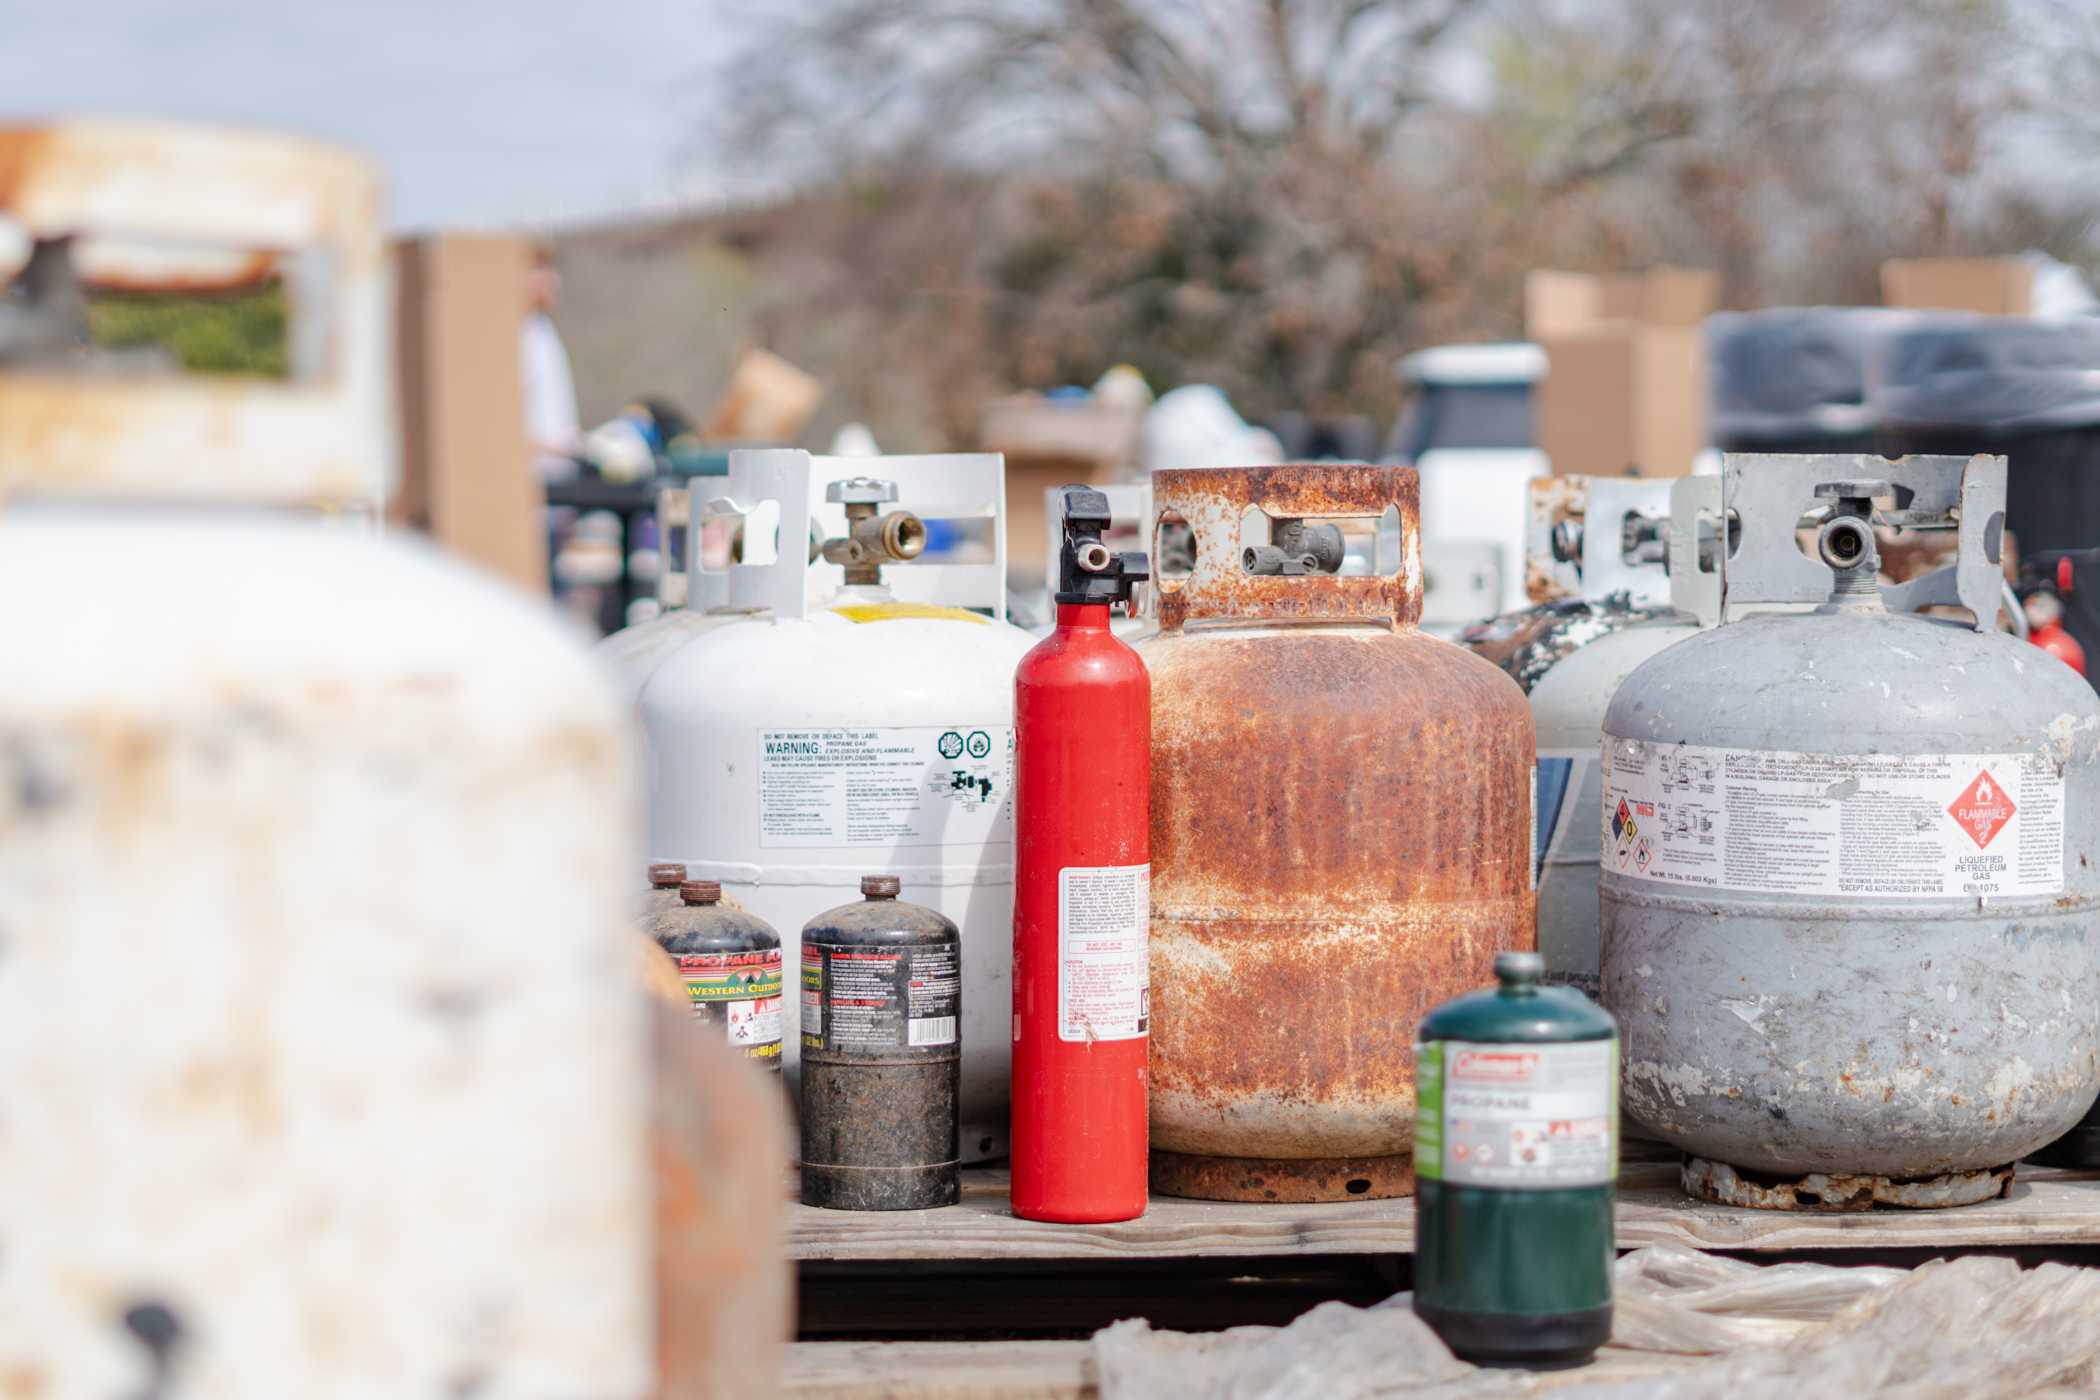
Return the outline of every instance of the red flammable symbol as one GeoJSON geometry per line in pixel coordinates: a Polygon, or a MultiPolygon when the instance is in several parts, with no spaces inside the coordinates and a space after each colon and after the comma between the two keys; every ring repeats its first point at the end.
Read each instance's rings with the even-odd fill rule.
{"type": "Polygon", "coordinates": [[[2016,807],[1987,770],[1981,772],[1948,809],[1949,813],[1980,848],[1986,848],[1995,835],[2014,815],[2016,807]]]}

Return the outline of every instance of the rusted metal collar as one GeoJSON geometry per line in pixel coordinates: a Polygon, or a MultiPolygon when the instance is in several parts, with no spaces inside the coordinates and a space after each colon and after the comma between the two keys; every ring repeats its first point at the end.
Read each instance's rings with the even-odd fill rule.
{"type": "Polygon", "coordinates": [[[1172,632],[1191,620],[1369,621],[1409,627],[1419,620],[1422,594],[1417,474],[1410,468],[1372,465],[1299,464],[1267,467],[1172,470],[1154,473],[1155,523],[1184,522],[1195,536],[1195,562],[1188,577],[1155,579],[1161,629],[1172,632]],[[1242,564],[1240,544],[1242,516],[1250,506],[1278,519],[1378,518],[1391,506],[1399,513],[1401,557],[1393,573],[1342,577],[1323,574],[1283,576],[1249,574],[1242,564]]]}
{"type": "Polygon", "coordinates": [[[1681,1168],[1682,1185],[1688,1195],[1722,1204],[1761,1209],[1829,1213],[1863,1212],[1882,1205],[1913,1209],[1935,1209],[1973,1204],[2009,1194],[2014,1176],[2013,1165],[1919,1179],[1897,1180],[1881,1176],[1813,1173],[1802,1177],[1785,1179],[1741,1171],[1726,1164],[1689,1156],[1681,1168]]]}

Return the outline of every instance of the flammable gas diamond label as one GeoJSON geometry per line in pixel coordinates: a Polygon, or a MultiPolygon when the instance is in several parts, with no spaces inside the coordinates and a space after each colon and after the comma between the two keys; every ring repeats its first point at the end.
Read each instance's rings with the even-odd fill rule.
{"type": "Polygon", "coordinates": [[[2064,890],[2064,778],[2046,754],[1819,754],[1658,743],[1607,737],[1602,749],[1604,867],[1623,876],[1695,888],[1876,898],[2050,896],[2064,890]]]}

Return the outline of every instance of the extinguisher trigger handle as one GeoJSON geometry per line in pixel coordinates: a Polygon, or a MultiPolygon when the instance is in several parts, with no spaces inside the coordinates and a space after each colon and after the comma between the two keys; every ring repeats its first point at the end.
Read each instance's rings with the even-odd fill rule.
{"type": "Polygon", "coordinates": [[[1063,529],[1063,540],[1060,553],[1060,583],[1055,600],[1060,603],[1111,603],[1129,601],[1133,586],[1150,578],[1149,561],[1143,552],[1117,552],[1110,550],[1101,538],[1111,525],[1111,508],[1106,494],[1094,488],[1073,484],[1060,489],[1059,500],[1063,529]]]}

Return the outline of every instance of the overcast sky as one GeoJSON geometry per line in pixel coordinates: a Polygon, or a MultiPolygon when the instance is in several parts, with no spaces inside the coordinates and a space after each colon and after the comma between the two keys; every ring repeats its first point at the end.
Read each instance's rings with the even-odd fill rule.
{"type": "Polygon", "coordinates": [[[387,168],[394,224],[408,227],[568,220],[713,194],[692,157],[680,158],[719,25],[712,0],[115,0],[0,0],[0,118],[93,112],[176,117],[287,128],[353,145],[380,159],[387,168]]]}

